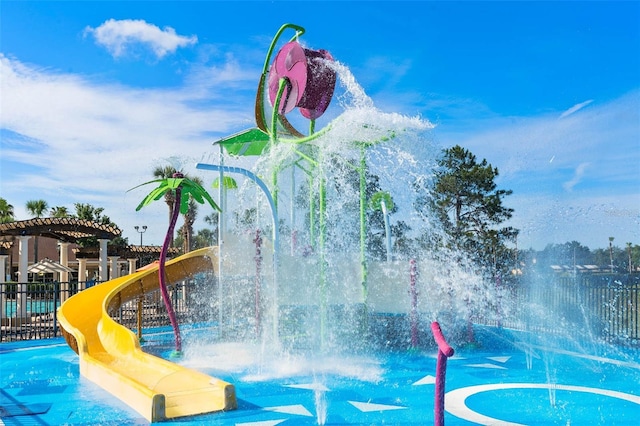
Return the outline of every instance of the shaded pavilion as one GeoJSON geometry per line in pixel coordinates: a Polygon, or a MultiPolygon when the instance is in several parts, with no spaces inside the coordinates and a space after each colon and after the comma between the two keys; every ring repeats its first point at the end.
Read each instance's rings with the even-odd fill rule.
{"type": "MultiPolygon", "coordinates": [[[[29,242],[32,237],[44,237],[57,240],[60,247],[60,264],[68,267],[68,251],[70,243],[77,243],[81,238],[96,237],[99,242],[99,274],[101,280],[107,278],[107,242],[121,235],[122,231],[114,225],[102,224],[92,221],[70,217],[56,218],[48,218],[37,218],[0,224],[0,236],[3,248],[8,249],[17,238],[19,246],[18,251],[19,255],[18,276],[20,282],[27,282],[27,276],[29,242]]],[[[0,258],[0,271],[5,271],[5,264],[6,254],[0,258]]],[[[68,281],[68,277],[64,273],[60,281],[68,281]]]]}
{"type": "MultiPolygon", "coordinates": [[[[69,244],[77,243],[80,238],[95,237],[99,240],[99,274],[103,280],[107,275],[107,242],[121,235],[121,230],[114,226],[76,218],[66,217],[64,218],[37,218],[0,224],[0,239],[3,251],[10,249],[16,239],[18,243],[18,255],[19,259],[18,266],[19,291],[17,297],[16,313],[18,317],[26,316],[26,307],[23,300],[28,279],[28,264],[29,242],[32,237],[44,237],[57,240],[60,247],[60,264],[68,268],[68,260],[69,244]]],[[[7,255],[3,253],[0,257],[0,270],[4,276],[6,269],[6,261],[7,255]]],[[[68,281],[69,271],[60,272],[60,281],[68,281]]],[[[87,266],[80,263],[80,269],[87,266]]]]}
{"type": "MultiPolygon", "coordinates": [[[[78,262],[78,281],[85,277],[85,261],[92,259],[99,259],[99,280],[103,281],[109,278],[116,278],[113,273],[108,276],[107,265],[107,258],[120,258],[129,260],[129,273],[134,272],[137,267],[136,262],[140,261],[141,266],[159,258],[161,247],[150,245],[107,246],[108,241],[120,236],[122,231],[115,226],[102,224],[92,221],[69,217],[63,218],[37,218],[0,224],[0,282],[4,281],[7,255],[18,240],[18,254],[19,260],[18,271],[19,282],[27,281],[26,274],[20,275],[20,264],[26,269],[28,265],[29,242],[31,237],[43,237],[58,241],[60,256],[59,263],[65,266],[69,266],[67,262],[69,245],[78,243],[81,238],[96,237],[100,245],[96,247],[77,247],[72,249],[74,255],[78,262]]],[[[169,249],[169,257],[179,254],[179,249],[173,247],[169,249]]],[[[66,277],[61,277],[60,281],[67,281],[66,277]]]]}
{"type": "MultiPolygon", "coordinates": [[[[6,267],[7,254],[18,240],[18,283],[21,287],[20,294],[24,294],[28,279],[29,267],[29,242],[32,237],[42,237],[57,241],[59,248],[59,264],[64,267],[60,272],[60,282],[69,282],[69,251],[70,245],[77,244],[82,238],[95,237],[99,243],[99,247],[77,247],[72,250],[78,263],[78,269],[77,273],[79,288],[85,285],[82,278],[86,278],[87,268],[87,260],[98,258],[98,281],[104,281],[118,277],[117,264],[119,258],[127,259],[129,263],[129,273],[135,272],[137,261],[150,262],[158,258],[162,247],[154,246],[108,246],[109,241],[121,236],[122,232],[117,226],[71,217],[57,218],[37,218],[0,224],[0,283],[4,282],[6,267]],[[108,270],[109,260],[111,264],[111,271],[108,270]]],[[[169,251],[170,256],[177,255],[179,250],[172,247],[169,251]]]]}

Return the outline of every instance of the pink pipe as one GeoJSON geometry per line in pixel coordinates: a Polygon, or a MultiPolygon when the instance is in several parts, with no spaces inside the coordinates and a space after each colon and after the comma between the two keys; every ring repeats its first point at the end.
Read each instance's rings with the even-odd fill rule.
{"type": "Polygon", "coordinates": [[[435,397],[434,410],[434,426],[444,426],[444,404],[445,382],[447,358],[453,356],[454,352],[453,348],[450,347],[443,335],[440,326],[438,322],[432,322],[431,329],[438,347],[438,354],[436,372],[435,397]]]}
{"type": "MultiPolygon", "coordinates": [[[[161,249],[158,268],[159,278],[159,284],[161,295],[167,311],[174,333],[175,339],[176,355],[181,354],[181,335],[176,313],[171,302],[167,287],[166,271],[165,266],[170,244],[172,240],[176,222],[179,214],[182,190],[179,185],[175,190],[175,199],[168,229],[161,249]]],[[[173,174],[173,178],[181,178],[184,176],[178,172],[173,174]]]]}
{"type": "Polygon", "coordinates": [[[411,344],[412,348],[416,348],[418,345],[418,326],[417,303],[417,292],[416,288],[417,274],[416,260],[411,258],[410,263],[410,284],[411,306],[410,316],[411,332],[411,344]]]}

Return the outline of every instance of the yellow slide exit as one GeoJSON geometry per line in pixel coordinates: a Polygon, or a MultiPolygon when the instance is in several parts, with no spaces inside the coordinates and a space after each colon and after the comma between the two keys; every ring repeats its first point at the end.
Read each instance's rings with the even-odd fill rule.
{"type": "MultiPolygon", "coordinates": [[[[58,310],[58,319],[67,343],[79,356],[80,373],[129,405],[151,422],[161,421],[166,419],[238,408],[234,389],[231,384],[146,353],[142,351],[136,335],[130,330],[114,321],[108,314],[127,302],[141,298],[144,294],[158,289],[158,265],[152,268],[106,282],[80,292],[67,300],[58,310]]],[[[188,278],[199,272],[216,270],[216,248],[205,248],[188,253],[166,263],[167,282],[172,283],[188,278]]]]}

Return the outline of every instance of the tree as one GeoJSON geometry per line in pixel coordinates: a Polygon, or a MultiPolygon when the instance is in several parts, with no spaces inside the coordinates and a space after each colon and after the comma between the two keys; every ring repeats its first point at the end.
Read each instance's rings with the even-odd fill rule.
{"type": "Polygon", "coordinates": [[[55,206],[57,207],[52,207],[49,213],[49,216],[55,218],[63,218],[71,216],[67,207],[61,206],[55,206]]]}
{"type": "MultiPolygon", "coordinates": [[[[75,218],[87,220],[98,223],[102,225],[109,225],[118,228],[116,224],[111,221],[109,217],[103,214],[104,208],[100,207],[96,207],[90,204],[84,203],[74,203],[75,213],[75,218]]],[[[80,247],[97,247],[99,244],[97,237],[93,236],[92,237],[80,238],[77,242],[80,247]]],[[[115,240],[111,242],[113,244],[115,240]]]]}
{"type": "Polygon", "coordinates": [[[6,199],[0,197],[0,223],[6,223],[14,221],[14,209],[13,205],[9,204],[6,199]]]}
{"type": "Polygon", "coordinates": [[[593,264],[595,261],[594,256],[588,247],[582,245],[576,241],[559,244],[548,244],[542,251],[537,254],[537,262],[539,266],[546,270],[547,270],[553,265],[564,265],[569,266],[593,264]]]}
{"type": "MultiPolygon", "coordinates": [[[[31,200],[27,201],[26,205],[26,209],[28,213],[33,215],[36,218],[40,218],[48,208],[48,204],[45,200],[39,199],[41,200],[31,200]]],[[[38,262],[38,238],[39,237],[35,236],[34,241],[34,262],[38,262]]]]}
{"type": "Polygon", "coordinates": [[[213,246],[217,238],[216,234],[209,229],[204,228],[199,230],[195,236],[194,241],[194,249],[196,249],[213,246]]]}
{"type": "MultiPolygon", "coordinates": [[[[197,214],[198,204],[196,203],[191,195],[189,195],[188,207],[186,212],[183,215],[184,221],[184,225],[182,229],[184,237],[183,248],[183,252],[186,253],[193,249],[193,243],[192,241],[194,232],[193,227],[196,220],[197,214]]],[[[197,177],[194,177],[190,180],[201,187],[203,183],[201,179],[197,177]]]]}
{"type": "Polygon", "coordinates": [[[628,242],[627,249],[627,262],[629,262],[629,265],[627,265],[627,270],[630,267],[632,273],[640,271],[640,245],[636,244],[631,246],[628,242]]]}
{"type": "Polygon", "coordinates": [[[172,213],[163,245],[161,250],[158,269],[159,273],[159,284],[163,300],[169,316],[170,321],[174,331],[176,350],[174,355],[179,356],[181,353],[181,337],[176,315],[170,300],[167,288],[165,267],[167,255],[174,231],[177,218],[179,213],[186,214],[188,211],[190,201],[194,200],[201,204],[207,201],[215,210],[220,210],[216,203],[202,186],[196,182],[187,178],[181,172],[177,172],[170,178],[158,179],[144,183],[133,188],[130,190],[152,183],[159,183],[158,187],[149,193],[141,202],[137,207],[136,211],[163,197],[167,200],[166,193],[171,191],[174,204],[171,208],[172,213]]]}
{"type": "MultiPolygon", "coordinates": [[[[211,241],[209,245],[212,245],[217,244],[218,236],[218,230],[219,214],[218,214],[214,212],[204,217],[204,221],[210,226],[214,229],[212,230],[206,230],[212,233],[212,237],[211,241]]],[[[199,231],[200,232],[203,230],[199,231]]]]}
{"type": "Polygon", "coordinates": [[[505,243],[514,240],[518,231],[511,227],[499,227],[503,222],[511,218],[514,209],[503,206],[503,199],[513,191],[498,189],[495,180],[498,175],[498,169],[493,167],[484,159],[479,163],[471,152],[457,145],[451,148],[444,149],[435,174],[431,203],[445,230],[451,236],[453,245],[468,254],[481,265],[491,267],[494,273],[502,266],[509,264],[510,251],[506,247],[505,243]]]}
{"type": "Polygon", "coordinates": [[[48,208],[48,203],[44,200],[30,200],[26,202],[26,209],[28,213],[32,215],[36,218],[41,218],[48,208]]]}
{"type": "Polygon", "coordinates": [[[100,207],[95,207],[91,204],[79,203],[74,203],[75,211],[76,211],[75,215],[77,218],[91,221],[102,224],[111,224],[111,221],[109,217],[103,215],[104,208],[100,207]]]}
{"type": "MultiPolygon", "coordinates": [[[[197,203],[189,203],[187,211],[183,215],[185,223],[185,226],[181,227],[182,243],[183,252],[186,253],[192,249],[193,228],[197,215],[197,203]]],[[[153,176],[158,179],[166,179],[173,178],[174,174],[179,173],[173,166],[158,166],[153,171],[153,176]]],[[[175,194],[169,191],[164,194],[164,199],[169,209],[169,218],[171,219],[173,212],[173,207],[175,203],[175,194]]],[[[190,180],[202,187],[202,180],[197,177],[190,177],[184,174],[185,178],[190,180]]],[[[174,236],[171,235],[170,245],[172,245],[174,236]]]]}

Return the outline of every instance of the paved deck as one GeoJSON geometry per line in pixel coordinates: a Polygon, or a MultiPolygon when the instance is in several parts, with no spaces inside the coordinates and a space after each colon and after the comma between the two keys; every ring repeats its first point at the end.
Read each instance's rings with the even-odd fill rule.
{"type": "MultiPolygon", "coordinates": [[[[166,423],[182,425],[309,425],[321,423],[329,425],[433,425],[435,353],[391,353],[345,357],[330,355],[311,357],[266,354],[257,346],[228,343],[202,343],[202,339],[190,340],[188,331],[185,335],[185,356],[180,362],[233,383],[236,387],[239,404],[238,410],[173,420],[166,423]]],[[[446,385],[447,401],[446,425],[501,424],[558,425],[637,425],[640,418],[640,364],[638,357],[614,351],[596,355],[566,350],[547,351],[534,345],[526,348],[509,346],[489,351],[481,349],[457,349],[454,357],[449,360],[446,385]]],[[[125,404],[79,375],[77,355],[59,338],[0,344],[0,425],[140,425],[148,423],[125,404]]],[[[159,333],[147,336],[146,349],[160,354],[171,349],[171,333],[159,333]]]]}

